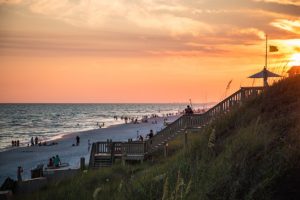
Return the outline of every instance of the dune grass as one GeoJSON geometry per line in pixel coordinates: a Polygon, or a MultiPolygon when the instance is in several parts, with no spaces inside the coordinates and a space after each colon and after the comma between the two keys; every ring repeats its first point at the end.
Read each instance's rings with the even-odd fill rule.
{"type": "Polygon", "coordinates": [[[165,200],[174,199],[279,199],[298,199],[300,195],[299,189],[300,181],[300,77],[282,80],[266,90],[263,94],[256,98],[248,101],[225,115],[221,116],[207,127],[197,133],[188,134],[189,142],[188,148],[183,148],[183,136],[179,136],[169,144],[169,158],[164,158],[161,151],[153,161],[148,161],[141,165],[131,165],[123,167],[119,165],[109,168],[80,174],[74,178],[50,185],[38,192],[22,197],[22,199],[131,199],[161,199],[165,200]]]}

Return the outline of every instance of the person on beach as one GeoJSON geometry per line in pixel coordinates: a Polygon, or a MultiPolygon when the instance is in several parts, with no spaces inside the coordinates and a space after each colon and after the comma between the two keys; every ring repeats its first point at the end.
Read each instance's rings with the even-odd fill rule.
{"type": "Polygon", "coordinates": [[[139,135],[139,141],[143,141],[143,136],[141,135],[139,135]]]}
{"type": "Polygon", "coordinates": [[[88,153],[90,150],[91,144],[89,138],[88,141],[88,153]]]}
{"type": "Polygon", "coordinates": [[[80,137],[78,136],[76,136],[76,145],[77,147],[80,143],[80,137]]]}
{"type": "Polygon", "coordinates": [[[19,141],[18,139],[17,141],[15,141],[17,147],[19,147],[20,142],[19,141]]]}
{"type": "Polygon", "coordinates": [[[54,166],[56,167],[60,167],[58,166],[62,164],[61,163],[60,159],[58,155],[56,155],[56,157],[54,159],[54,166]]]}
{"type": "Polygon", "coordinates": [[[31,146],[34,146],[34,138],[32,136],[31,141],[31,146]]]}
{"type": "Polygon", "coordinates": [[[36,135],[35,140],[35,145],[38,145],[38,137],[36,135]]]}
{"type": "Polygon", "coordinates": [[[53,160],[54,159],[50,158],[47,166],[49,167],[53,167],[54,163],[53,164],[53,160]]]}
{"type": "Polygon", "coordinates": [[[21,175],[23,172],[23,168],[20,166],[18,166],[17,173],[17,179],[20,183],[22,180],[22,175],[21,175]]]}

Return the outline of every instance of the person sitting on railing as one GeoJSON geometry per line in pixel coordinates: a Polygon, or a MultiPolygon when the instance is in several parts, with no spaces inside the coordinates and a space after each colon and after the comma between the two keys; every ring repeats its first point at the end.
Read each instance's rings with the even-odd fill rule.
{"type": "Polygon", "coordinates": [[[188,104],[187,107],[185,110],[185,114],[188,115],[192,115],[193,114],[193,110],[192,109],[188,104]]]}
{"type": "Polygon", "coordinates": [[[149,135],[148,133],[147,136],[150,140],[153,136],[154,136],[153,131],[151,128],[149,135]]]}

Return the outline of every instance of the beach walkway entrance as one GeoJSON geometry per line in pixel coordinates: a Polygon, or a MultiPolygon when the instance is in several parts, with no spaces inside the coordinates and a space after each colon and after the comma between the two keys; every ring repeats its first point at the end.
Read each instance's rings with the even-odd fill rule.
{"type": "Polygon", "coordinates": [[[138,160],[142,162],[149,157],[155,152],[160,149],[164,148],[167,143],[179,134],[184,134],[187,130],[192,129],[199,129],[205,126],[212,121],[217,117],[229,111],[234,107],[241,104],[245,100],[258,95],[263,91],[263,87],[242,87],[242,88],[217,104],[211,108],[206,112],[201,114],[183,115],[160,131],[150,139],[145,141],[114,142],[110,140],[93,143],[90,156],[89,167],[91,168],[95,168],[111,166],[114,163],[115,159],[121,159],[123,163],[130,160],[138,160]]]}

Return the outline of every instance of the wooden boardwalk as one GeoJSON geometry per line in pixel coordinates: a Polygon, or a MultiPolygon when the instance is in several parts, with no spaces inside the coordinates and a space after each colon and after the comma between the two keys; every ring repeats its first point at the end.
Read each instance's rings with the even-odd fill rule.
{"type": "Polygon", "coordinates": [[[91,151],[89,166],[91,168],[96,168],[110,166],[114,163],[115,159],[121,159],[124,164],[129,160],[138,160],[142,162],[145,159],[149,156],[154,152],[164,147],[167,142],[171,140],[176,136],[183,133],[188,129],[201,128],[205,126],[212,121],[217,117],[229,111],[234,107],[241,104],[245,100],[258,95],[263,91],[263,87],[242,87],[242,88],[225,99],[210,109],[206,112],[202,114],[183,115],[173,122],[160,131],[150,139],[145,141],[114,142],[110,140],[93,143],[91,151]]]}

